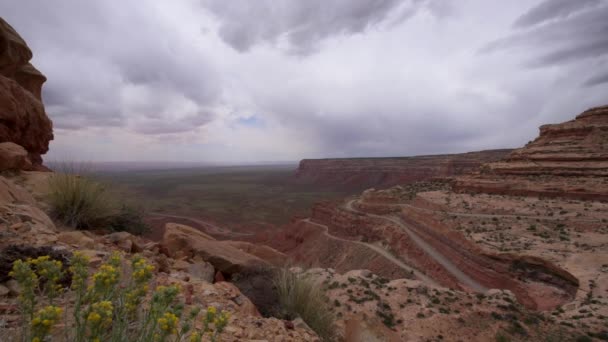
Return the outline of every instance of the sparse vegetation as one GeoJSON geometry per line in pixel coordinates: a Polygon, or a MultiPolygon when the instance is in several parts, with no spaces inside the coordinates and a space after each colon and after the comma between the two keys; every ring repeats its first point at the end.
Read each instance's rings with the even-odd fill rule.
{"type": "Polygon", "coordinates": [[[113,215],[113,209],[109,195],[104,186],[88,177],[70,173],[56,173],[49,178],[49,202],[52,216],[57,220],[69,226],[81,229],[86,229],[94,227],[98,227],[108,222],[109,218],[113,215]]]}
{"type": "Polygon", "coordinates": [[[292,272],[288,269],[283,268],[277,272],[275,279],[275,285],[277,289],[279,298],[279,302],[286,313],[292,319],[298,316],[304,320],[312,330],[313,330],[325,341],[332,341],[334,337],[334,316],[328,304],[328,301],[322,288],[311,279],[303,275],[299,275],[292,272]]]}
{"type": "Polygon", "coordinates": [[[198,330],[193,328],[201,310],[197,307],[190,307],[186,315],[184,304],[178,298],[180,290],[175,286],[158,286],[150,292],[154,267],[140,256],[134,256],[128,267],[119,253],[114,253],[99,268],[97,272],[89,276],[89,259],[76,251],[69,262],[70,266],[66,269],[61,261],[44,256],[33,259],[15,261],[10,276],[16,280],[22,290],[19,299],[19,305],[22,318],[15,340],[36,342],[61,341],[89,342],[104,341],[118,342],[137,341],[180,341],[187,338],[194,342],[200,342],[205,335],[212,341],[217,341],[227,324],[230,316],[226,311],[218,312],[215,307],[208,307],[202,318],[202,329],[198,330]],[[68,273],[72,284],[64,286],[60,281],[68,273]]]}
{"type": "Polygon", "coordinates": [[[143,214],[141,210],[112,195],[105,185],[93,179],[84,172],[76,172],[77,169],[73,168],[66,171],[53,174],[49,179],[49,193],[48,198],[51,214],[55,219],[64,224],[79,229],[109,229],[115,231],[127,231],[134,234],[141,234],[147,231],[147,227],[143,220],[143,214]]]}

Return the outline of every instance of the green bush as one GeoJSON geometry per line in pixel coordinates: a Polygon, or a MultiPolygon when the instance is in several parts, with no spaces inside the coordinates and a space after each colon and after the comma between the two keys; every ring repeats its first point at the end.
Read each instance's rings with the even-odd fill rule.
{"type": "Polygon", "coordinates": [[[144,223],[142,210],[131,205],[111,193],[108,188],[85,173],[72,171],[55,173],[49,178],[49,194],[48,198],[51,216],[56,220],[66,225],[79,229],[109,229],[115,231],[127,231],[134,234],[141,234],[147,231],[149,227],[144,223]]]}
{"type": "Polygon", "coordinates": [[[313,280],[305,276],[295,274],[287,269],[282,269],[277,272],[275,279],[275,285],[277,289],[280,304],[288,316],[287,319],[292,319],[298,316],[325,341],[330,341],[334,339],[334,316],[328,304],[328,300],[321,286],[316,284],[313,280]]]}
{"type": "Polygon", "coordinates": [[[103,185],[86,176],[67,173],[54,173],[49,180],[49,200],[51,214],[53,218],[67,225],[80,229],[88,229],[106,224],[115,211],[110,198],[109,194],[103,185]]]}
{"type": "Polygon", "coordinates": [[[119,209],[117,209],[113,215],[109,217],[108,227],[114,231],[126,231],[138,235],[146,233],[149,229],[148,225],[144,221],[144,215],[143,210],[124,202],[119,209]]]}

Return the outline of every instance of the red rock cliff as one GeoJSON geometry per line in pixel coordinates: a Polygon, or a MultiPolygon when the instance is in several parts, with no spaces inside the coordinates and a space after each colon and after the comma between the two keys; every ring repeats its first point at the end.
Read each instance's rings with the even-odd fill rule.
{"type": "Polygon", "coordinates": [[[32,57],[32,53],[26,43],[10,25],[0,18],[0,146],[0,154],[4,154],[0,159],[4,158],[8,160],[17,154],[14,145],[7,143],[13,143],[21,146],[26,152],[25,158],[30,159],[25,163],[15,163],[19,168],[36,169],[43,169],[41,155],[48,151],[49,140],[53,140],[52,123],[45,112],[41,97],[41,88],[46,79],[29,61],[32,57]],[[11,150],[10,154],[2,151],[11,150]]]}
{"type": "Polygon", "coordinates": [[[333,159],[305,159],[301,161],[296,174],[297,179],[302,182],[350,188],[363,189],[373,187],[388,187],[394,185],[426,180],[438,177],[447,177],[464,174],[473,171],[484,163],[500,160],[512,150],[503,149],[501,150],[491,150],[458,154],[387,158],[355,158],[333,159]]]}
{"type": "Polygon", "coordinates": [[[552,196],[585,199],[608,200],[608,105],[590,109],[580,114],[573,120],[562,123],[540,126],[540,136],[522,148],[515,150],[501,161],[484,165],[479,174],[460,177],[454,183],[455,190],[518,195],[552,196]]]}

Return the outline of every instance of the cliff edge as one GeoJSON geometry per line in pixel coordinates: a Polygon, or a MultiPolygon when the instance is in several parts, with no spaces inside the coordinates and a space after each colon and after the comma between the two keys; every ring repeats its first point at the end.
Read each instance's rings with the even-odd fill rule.
{"type": "Polygon", "coordinates": [[[42,85],[46,81],[46,77],[31,64],[32,53],[26,43],[20,36],[7,22],[0,18],[0,171],[11,169],[32,170],[44,170],[41,155],[45,154],[48,150],[49,143],[53,138],[52,122],[46,114],[42,101],[41,94],[42,85]]]}

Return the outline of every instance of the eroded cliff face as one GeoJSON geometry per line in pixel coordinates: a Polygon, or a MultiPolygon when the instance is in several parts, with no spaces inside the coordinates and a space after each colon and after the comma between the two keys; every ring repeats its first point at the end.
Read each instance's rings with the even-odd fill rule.
{"type": "MultiPolygon", "coordinates": [[[[27,152],[28,162],[11,163],[11,165],[19,165],[18,169],[31,169],[38,170],[43,169],[41,155],[48,151],[49,140],[53,140],[52,123],[46,114],[41,97],[41,88],[46,79],[29,61],[32,57],[32,53],[26,43],[19,35],[7,22],[0,18],[0,145],[11,142],[24,148],[27,152]]],[[[0,165],[0,170],[6,170],[6,165],[0,165]]],[[[11,145],[11,151],[16,150],[11,145]]],[[[0,148],[2,154],[4,149],[0,148]]]]}
{"type": "Polygon", "coordinates": [[[504,149],[500,150],[491,150],[458,154],[387,158],[356,158],[334,159],[305,159],[301,161],[296,174],[297,178],[300,182],[324,185],[331,185],[342,188],[363,189],[372,187],[381,188],[427,180],[439,177],[449,177],[464,174],[473,171],[483,164],[499,160],[506,156],[511,150],[504,149]]]}
{"type": "Polygon", "coordinates": [[[568,122],[540,126],[540,136],[522,148],[515,150],[501,161],[484,165],[479,173],[458,178],[454,185],[456,190],[463,191],[518,195],[527,195],[608,200],[608,105],[587,110],[568,122]]]}

